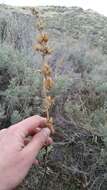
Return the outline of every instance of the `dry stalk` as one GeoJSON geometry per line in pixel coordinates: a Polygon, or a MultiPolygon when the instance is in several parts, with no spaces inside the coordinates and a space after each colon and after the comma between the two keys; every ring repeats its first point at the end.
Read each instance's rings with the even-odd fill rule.
{"type": "Polygon", "coordinates": [[[32,13],[37,19],[37,25],[38,33],[39,33],[37,37],[37,41],[35,45],[33,47],[34,51],[39,52],[42,57],[42,66],[41,70],[43,85],[42,89],[43,91],[43,110],[46,116],[47,120],[46,128],[47,126],[51,131],[52,135],[54,133],[53,120],[53,119],[50,115],[50,110],[54,102],[54,98],[49,95],[51,91],[52,87],[53,89],[54,82],[52,78],[52,70],[48,62],[47,56],[52,54],[52,50],[48,45],[48,35],[45,31],[44,33],[44,28],[43,19],[40,14],[39,11],[34,10],[36,9],[32,9],[32,13]]]}

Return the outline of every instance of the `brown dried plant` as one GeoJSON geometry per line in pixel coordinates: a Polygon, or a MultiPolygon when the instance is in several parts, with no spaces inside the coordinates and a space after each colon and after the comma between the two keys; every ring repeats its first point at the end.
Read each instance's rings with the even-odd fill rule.
{"type": "Polygon", "coordinates": [[[41,70],[42,78],[43,89],[42,87],[43,93],[43,109],[45,113],[47,120],[46,128],[47,126],[51,131],[52,135],[54,133],[53,120],[53,119],[50,115],[50,110],[52,106],[54,103],[54,98],[49,95],[52,88],[53,88],[54,82],[52,78],[52,69],[49,64],[48,61],[47,56],[52,54],[52,50],[48,45],[48,39],[49,41],[48,35],[45,31],[44,33],[44,24],[43,19],[40,14],[40,12],[35,10],[36,9],[32,9],[32,14],[36,17],[37,21],[37,25],[38,33],[39,33],[37,37],[36,43],[33,47],[34,51],[39,52],[41,54],[42,58],[42,66],[41,70]]]}

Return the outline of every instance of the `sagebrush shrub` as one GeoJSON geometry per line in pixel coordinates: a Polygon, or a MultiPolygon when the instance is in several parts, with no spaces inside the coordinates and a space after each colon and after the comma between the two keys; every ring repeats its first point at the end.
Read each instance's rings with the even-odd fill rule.
{"type": "MultiPolygon", "coordinates": [[[[30,66],[29,65],[28,61],[27,56],[22,56],[24,55],[11,47],[7,47],[9,46],[5,44],[1,46],[0,47],[0,78],[1,76],[0,85],[1,85],[0,92],[0,101],[3,112],[0,114],[0,118],[1,122],[3,120],[2,118],[4,117],[4,120],[8,119],[9,123],[9,125],[33,114],[37,112],[40,113],[41,111],[40,89],[40,74],[34,70],[34,68],[30,66]]],[[[2,122],[1,125],[3,125],[2,122]]]]}

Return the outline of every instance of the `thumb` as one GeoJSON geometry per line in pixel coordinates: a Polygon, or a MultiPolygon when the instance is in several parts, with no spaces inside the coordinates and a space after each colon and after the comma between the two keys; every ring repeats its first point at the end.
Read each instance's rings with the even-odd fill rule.
{"type": "Polygon", "coordinates": [[[30,143],[23,149],[23,153],[25,157],[26,155],[28,159],[30,157],[33,161],[34,159],[37,155],[46,142],[49,137],[50,134],[50,130],[47,128],[43,128],[40,132],[35,135],[34,136],[30,143]]]}

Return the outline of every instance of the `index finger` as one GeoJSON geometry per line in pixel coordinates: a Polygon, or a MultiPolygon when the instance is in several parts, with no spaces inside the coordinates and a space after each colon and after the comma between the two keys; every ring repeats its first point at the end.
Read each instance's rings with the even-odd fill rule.
{"type": "Polygon", "coordinates": [[[36,132],[36,128],[44,128],[46,123],[46,118],[41,117],[37,115],[30,117],[12,126],[11,128],[13,128],[17,131],[23,132],[25,136],[26,136],[34,132],[36,132]]]}

